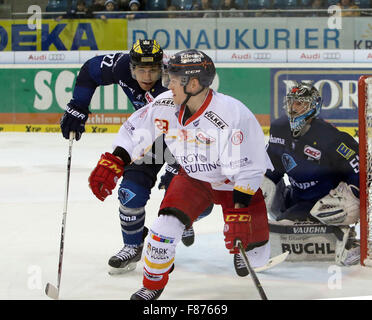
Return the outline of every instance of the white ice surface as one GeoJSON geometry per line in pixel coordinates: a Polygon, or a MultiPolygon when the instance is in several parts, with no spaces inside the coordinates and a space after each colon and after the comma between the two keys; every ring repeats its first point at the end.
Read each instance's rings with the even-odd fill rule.
{"type": "MultiPolygon", "coordinates": [[[[68,143],[60,134],[30,133],[0,133],[0,299],[48,299],[43,292],[47,281],[56,285],[59,245],[63,206],[68,143]]],[[[114,134],[84,134],[81,140],[73,144],[71,176],[66,229],[62,281],[60,299],[128,299],[142,284],[142,260],[136,270],[123,276],[110,276],[107,272],[107,260],[122,247],[118,210],[118,202],[116,192],[103,203],[95,198],[88,187],[87,179],[102,152],[110,151],[114,134]]],[[[250,277],[240,278],[235,273],[231,256],[225,248],[222,233],[223,225],[221,209],[217,205],[211,215],[195,223],[196,240],[193,246],[187,248],[180,244],[177,249],[175,269],[161,299],[199,300],[260,299],[250,277]]],[[[335,299],[339,298],[360,299],[372,299],[372,269],[359,266],[338,268],[331,263],[303,263],[286,262],[258,276],[269,299],[335,299]]],[[[156,215],[164,192],[154,188],[146,210],[146,225],[150,226],[156,215]]],[[[191,199],[193,195],[185,195],[191,199]]]]}

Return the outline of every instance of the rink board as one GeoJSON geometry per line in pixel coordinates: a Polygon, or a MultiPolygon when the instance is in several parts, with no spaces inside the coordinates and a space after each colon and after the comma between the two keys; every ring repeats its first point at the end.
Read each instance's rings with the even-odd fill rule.
{"type": "MultiPolygon", "coordinates": [[[[257,118],[266,134],[272,120],[284,114],[283,105],[284,98],[290,87],[299,81],[311,81],[320,91],[324,100],[321,117],[356,137],[358,124],[357,109],[357,80],[361,74],[372,74],[369,64],[338,63],[334,64],[310,63],[285,64],[259,63],[216,63],[217,75],[212,85],[213,89],[232,96],[247,105],[257,118]]],[[[0,81],[11,85],[0,87],[0,93],[3,98],[2,108],[0,114],[0,131],[39,132],[57,132],[60,119],[68,102],[70,101],[75,83],[81,64],[43,64],[23,65],[0,65],[0,81]]],[[[134,108],[125,95],[119,85],[111,85],[98,88],[93,96],[90,108],[92,112],[87,123],[87,132],[111,133],[116,132],[122,123],[134,112],[134,108]]]]}

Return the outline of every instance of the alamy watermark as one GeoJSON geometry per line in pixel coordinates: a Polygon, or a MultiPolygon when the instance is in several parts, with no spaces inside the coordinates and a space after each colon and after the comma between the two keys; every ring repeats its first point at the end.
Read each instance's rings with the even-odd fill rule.
{"type": "Polygon", "coordinates": [[[42,11],[40,6],[38,5],[32,5],[28,7],[28,11],[27,11],[31,16],[27,19],[28,27],[31,30],[41,30],[42,26],[42,11]]]}
{"type": "Polygon", "coordinates": [[[336,5],[331,5],[333,6],[328,7],[328,12],[330,15],[330,17],[328,19],[328,28],[331,29],[338,29],[338,30],[342,29],[342,20],[341,9],[340,7],[336,5]]]}
{"type": "Polygon", "coordinates": [[[30,265],[27,270],[28,275],[27,284],[28,289],[33,290],[41,290],[42,288],[42,269],[40,266],[36,265],[30,265]]]}
{"type": "Polygon", "coordinates": [[[331,275],[328,279],[328,287],[330,290],[334,290],[336,289],[341,290],[342,288],[342,270],[340,266],[334,265],[332,265],[328,267],[328,274],[332,274],[331,275]]]}

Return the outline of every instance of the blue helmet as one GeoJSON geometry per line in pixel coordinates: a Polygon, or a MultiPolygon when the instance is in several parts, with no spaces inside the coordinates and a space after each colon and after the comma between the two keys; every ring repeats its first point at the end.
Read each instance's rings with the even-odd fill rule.
{"type": "Polygon", "coordinates": [[[296,137],[300,135],[302,130],[308,122],[312,119],[316,117],[320,114],[322,104],[322,100],[318,91],[312,84],[306,83],[301,82],[301,83],[291,88],[285,99],[284,107],[288,116],[293,137],[296,137]],[[295,102],[297,102],[296,107],[295,102]]]}

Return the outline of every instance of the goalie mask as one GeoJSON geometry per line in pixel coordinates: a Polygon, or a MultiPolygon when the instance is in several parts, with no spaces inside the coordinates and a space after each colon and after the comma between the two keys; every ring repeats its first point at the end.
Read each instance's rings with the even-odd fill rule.
{"type": "Polygon", "coordinates": [[[293,87],[287,95],[285,99],[284,107],[288,116],[293,137],[297,137],[301,135],[301,133],[304,128],[311,120],[319,115],[321,109],[322,101],[318,91],[315,87],[310,84],[305,83],[301,83],[293,87]]]}
{"type": "Polygon", "coordinates": [[[130,57],[130,66],[132,77],[136,79],[135,75],[133,71],[137,66],[144,67],[148,67],[159,66],[158,80],[160,77],[163,64],[163,51],[159,45],[156,40],[137,40],[133,45],[129,53],[130,57]]]}

